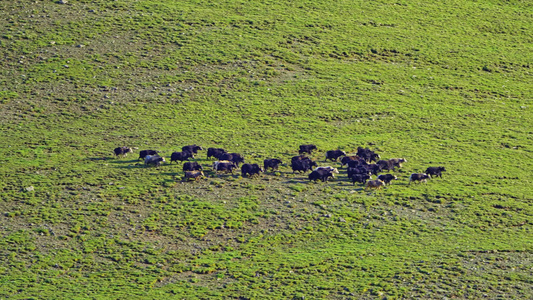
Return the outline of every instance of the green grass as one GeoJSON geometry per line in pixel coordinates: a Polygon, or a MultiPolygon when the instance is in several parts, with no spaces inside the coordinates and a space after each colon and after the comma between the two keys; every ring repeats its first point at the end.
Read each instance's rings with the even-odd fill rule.
{"type": "Polygon", "coordinates": [[[47,0],[28,3],[3,1],[0,5],[0,54],[2,58],[0,81],[0,298],[144,298],[340,299],[484,298],[527,299],[532,297],[531,282],[533,192],[531,188],[533,116],[531,112],[532,6],[522,1],[454,1],[443,3],[403,1],[286,2],[106,1],[70,0],[66,5],[47,0]],[[372,148],[384,158],[405,157],[408,162],[396,174],[399,179],[383,190],[367,192],[347,179],[344,170],[328,183],[307,181],[307,174],[293,174],[288,164],[301,144],[315,143],[319,150],[311,156],[322,165],[341,165],[324,161],[326,150],[340,149],[353,154],[358,146],[372,148]],[[242,153],[248,162],[261,164],[265,158],[281,158],[284,163],[278,172],[250,178],[230,174],[214,175],[203,150],[196,157],[208,178],[184,183],[180,164],[163,164],[160,168],[146,167],[137,158],[139,149],[159,149],[169,162],[171,153],[190,143],[242,153]],[[429,166],[446,166],[443,177],[430,180],[427,184],[408,185],[409,173],[422,172],[429,166]],[[126,158],[115,159],[112,150],[119,146],[139,147],[126,158]]]}

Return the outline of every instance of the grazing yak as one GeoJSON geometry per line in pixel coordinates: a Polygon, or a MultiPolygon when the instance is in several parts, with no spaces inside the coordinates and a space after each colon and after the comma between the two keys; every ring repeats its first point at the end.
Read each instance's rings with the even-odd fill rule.
{"type": "Polygon", "coordinates": [[[304,155],[300,155],[298,156],[293,156],[291,159],[291,163],[296,162],[294,161],[310,160],[310,158],[304,155]]]}
{"type": "Polygon", "coordinates": [[[365,190],[373,188],[374,189],[380,189],[386,184],[382,181],[377,179],[375,180],[371,180],[366,183],[365,190]]]}
{"type": "Polygon", "coordinates": [[[371,176],[367,174],[357,174],[357,173],[350,176],[350,177],[354,186],[356,182],[364,184],[369,180],[371,179],[371,176]]]}
{"type": "Polygon", "coordinates": [[[193,155],[191,152],[185,151],[181,151],[183,152],[173,152],[171,155],[171,159],[170,163],[172,163],[174,161],[178,161],[182,162],[188,160],[188,159],[193,157],[193,155]]]}
{"type": "Polygon", "coordinates": [[[244,163],[244,159],[242,155],[237,153],[224,153],[219,156],[219,160],[223,160],[232,161],[238,168],[239,164],[240,163],[244,163]]]}
{"type": "Polygon", "coordinates": [[[163,161],[164,163],[165,161],[164,157],[156,155],[148,155],[145,157],[144,164],[147,165],[154,165],[157,167],[159,167],[163,161]]]}
{"type": "Polygon", "coordinates": [[[263,167],[264,165],[264,171],[267,171],[268,168],[271,168],[273,172],[274,171],[277,170],[279,166],[282,162],[280,159],[265,159],[264,162],[263,167]]]}
{"type": "Polygon", "coordinates": [[[402,163],[406,163],[408,161],[404,158],[393,158],[388,161],[392,164],[393,169],[393,171],[395,167],[400,168],[402,167],[402,163]]]}
{"type": "Polygon", "coordinates": [[[200,146],[194,145],[186,145],[188,146],[183,146],[182,149],[183,152],[187,151],[191,153],[192,153],[192,157],[194,158],[194,154],[198,154],[197,153],[198,150],[202,150],[204,149],[200,146]]]}
{"type": "Polygon", "coordinates": [[[139,158],[137,159],[146,159],[144,158],[148,155],[158,155],[159,151],[155,150],[141,150],[139,153],[139,158]]]}
{"type": "Polygon", "coordinates": [[[201,171],[203,170],[201,165],[199,163],[195,162],[185,162],[183,165],[183,170],[184,172],[189,171],[201,171]]]}
{"type": "Polygon", "coordinates": [[[188,180],[194,179],[195,181],[201,178],[205,177],[203,172],[201,171],[196,170],[194,171],[186,171],[185,174],[185,180],[190,181],[188,180]]]}
{"type": "Polygon", "coordinates": [[[344,156],[341,160],[341,167],[348,164],[360,164],[360,162],[364,162],[366,163],[363,159],[358,156],[344,156]]]}
{"type": "Polygon", "coordinates": [[[215,161],[213,164],[213,170],[217,173],[220,171],[222,171],[226,173],[231,172],[233,175],[233,169],[237,168],[237,167],[233,162],[229,161],[215,161]]]}
{"type": "Polygon", "coordinates": [[[407,160],[403,158],[392,158],[394,159],[384,160],[380,160],[375,163],[380,166],[382,170],[395,170],[395,168],[401,168],[403,163],[407,162],[407,160]]]}
{"type": "Polygon", "coordinates": [[[264,172],[264,170],[257,164],[243,164],[241,168],[241,173],[244,178],[247,174],[250,177],[254,175],[259,175],[260,172],[264,172]]]}
{"type": "Polygon", "coordinates": [[[386,170],[388,171],[394,168],[389,160],[380,160],[376,162],[376,166],[377,165],[379,166],[381,170],[386,170]]]}
{"type": "Polygon", "coordinates": [[[114,149],[114,153],[118,158],[118,156],[122,157],[126,157],[128,153],[132,153],[133,151],[133,149],[128,147],[118,147],[114,149]]]}
{"type": "Polygon", "coordinates": [[[330,150],[326,152],[325,162],[326,161],[329,159],[332,161],[337,161],[338,158],[342,156],[346,156],[346,152],[341,150],[330,150]]]}
{"type": "Polygon", "coordinates": [[[393,180],[397,180],[397,177],[391,174],[381,174],[383,175],[379,175],[377,178],[385,183],[385,185],[390,185],[391,181],[393,180]]]}
{"type": "Polygon", "coordinates": [[[308,145],[300,145],[299,148],[299,154],[303,154],[306,153],[311,154],[313,150],[317,150],[317,147],[314,145],[310,144],[308,145]]]}
{"type": "Polygon", "coordinates": [[[317,167],[312,171],[319,171],[324,170],[329,171],[335,174],[339,174],[339,173],[338,169],[330,166],[325,166],[327,167],[317,167]]]}
{"type": "Polygon", "coordinates": [[[410,175],[409,180],[409,184],[410,186],[411,182],[422,182],[427,183],[427,179],[431,179],[430,175],[423,173],[414,173],[410,175]]]}
{"type": "Polygon", "coordinates": [[[368,148],[366,148],[358,147],[356,155],[360,157],[366,161],[366,162],[370,162],[374,161],[375,162],[379,160],[380,158],[380,156],[376,153],[368,148]]]}
{"type": "Polygon", "coordinates": [[[226,152],[224,149],[220,148],[208,148],[207,153],[207,157],[208,159],[212,157],[213,157],[220,160],[220,156],[226,152]]]}
{"type": "Polygon", "coordinates": [[[335,170],[337,174],[338,172],[336,168],[329,168],[325,167],[327,168],[317,168],[310,173],[308,177],[310,181],[322,180],[320,181],[325,182],[331,177],[334,177],[335,170]]]}
{"type": "Polygon", "coordinates": [[[294,156],[293,159],[291,163],[291,167],[293,171],[293,173],[297,171],[300,172],[307,172],[308,170],[312,170],[312,167],[317,167],[317,166],[316,162],[315,162],[310,159],[306,157],[301,159],[294,159],[294,156]]]}
{"type": "Polygon", "coordinates": [[[356,166],[358,167],[349,168],[347,169],[347,173],[348,177],[352,177],[355,174],[362,174],[371,175],[371,172],[364,166],[356,166]]]}
{"type": "Polygon", "coordinates": [[[442,172],[446,171],[445,167],[438,166],[440,167],[428,167],[425,172],[427,174],[433,177],[439,177],[443,178],[442,177],[441,171],[442,172]]]}
{"type": "Polygon", "coordinates": [[[375,153],[371,153],[365,161],[370,162],[375,162],[379,160],[381,158],[379,154],[375,153]]]}
{"type": "Polygon", "coordinates": [[[365,166],[365,168],[368,164],[367,162],[361,159],[359,160],[352,160],[347,162],[347,167],[350,168],[361,166],[365,166]]]}
{"type": "Polygon", "coordinates": [[[376,164],[369,164],[365,167],[369,170],[370,173],[374,175],[378,175],[378,173],[382,171],[382,167],[376,164]]]}

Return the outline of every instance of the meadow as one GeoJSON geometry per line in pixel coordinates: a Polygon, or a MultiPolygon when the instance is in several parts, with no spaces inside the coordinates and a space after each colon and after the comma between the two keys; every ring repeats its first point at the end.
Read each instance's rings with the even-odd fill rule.
{"type": "Polygon", "coordinates": [[[40,0],[0,2],[0,246],[0,299],[217,299],[533,299],[533,239],[531,219],[533,215],[533,117],[532,110],[533,5],[521,0],[449,1],[263,1],[40,0]],[[306,174],[293,173],[289,163],[301,144],[315,144],[319,149],[310,156],[322,166],[340,166],[339,162],[324,162],[326,150],[340,149],[353,154],[358,147],[367,147],[386,158],[407,158],[407,164],[394,173],[399,179],[381,191],[367,191],[347,178],[344,169],[330,182],[309,182],[306,174]],[[190,143],[244,154],[245,162],[262,164],[265,158],[280,158],[284,163],[278,172],[267,172],[256,178],[212,172],[204,149],[194,159],[205,167],[207,179],[185,183],[180,163],[147,168],[138,158],[138,150],[157,149],[169,162],[171,153],[190,143]],[[423,171],[430,166],[445,166],[447,171],[425,184],[407,184],[410,173],[423,171]],[[113,148],[123,146],[139,148],[124,158],[115,158],[113,148]]]}

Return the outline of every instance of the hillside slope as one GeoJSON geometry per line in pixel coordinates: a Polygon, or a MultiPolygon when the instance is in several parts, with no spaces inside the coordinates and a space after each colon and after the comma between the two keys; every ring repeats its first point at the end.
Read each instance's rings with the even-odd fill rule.
{"type": "Polygon", "coordinates": [[[163,1],[40,0],[32,2],[4,1],[0,2],[1,54],[0,91],[0,298],[238,298],[242,299],[403,298],[532,298],[532,217],[533,213],[532,77],[533,46],[532,6],[523,1],[449,1],[440,4],[423,1],[296,1],[163,1]],[[358,147],[370,148],[384,159],[404,157],[407,161],[401,169],[388,172],[399,177],[383,190],[364,190],[363,184],[352,184],[339,162],[324,162],[326,150],[340,149],[354,155],[358,147]],[[246,162],[262,164],[265,158],[279,157],[284,163],[278,171],[251,178],[213,172],[205,150],[212,146],[243,154],[246,162]],[[292,172],[290,162],[301,144],[315,144],[319,150],[310,155],[321,166],[339,166],[340,173],[331,182],[309,182],[306,174],[292,172]],[[205,179],[185,183],[181,164],[169,163],[171,153],[193,143],[204,147],[194,159],[204,167],[205,179]],[[424,171],[430,166],[444,166],[447,172],[425,184],[408,184],[409,174],[424,171]],[[168,161],[160,167],[146,167],[138,157],[139,150],[156,149],[168,161]],[[123,146],[137,148],[125,158],[114,157],[113,148],[123,146]]]}

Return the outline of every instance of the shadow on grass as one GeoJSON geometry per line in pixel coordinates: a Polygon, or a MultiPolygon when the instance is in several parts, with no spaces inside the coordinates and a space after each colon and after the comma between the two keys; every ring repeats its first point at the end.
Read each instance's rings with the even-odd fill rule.
{"type": "Polygon", "coordinates": [[[140,163],[142,164],[143,162],[139,160],[126,160],[116,159],[113,159],[109,160],[109,163],[118,164],[123,164],[130,163],[128,164],[136,163],[140,163]]]}
{"type": "Polygon", "coordinates": [[[141,162],[137,162],[134,164],[124,165],[120,165],[116,166],[116,168],[125,169],[153,169],[168,168],[172,166],[168,164],[162,164],[159,166],[149,165],[145,165],[145,164],[141,162]]]}
{"type": "Polygon", "coordinates": [[[166,173],[162,173],[159,175],[172,176],[180,176],[184,175],[183,172],[164,172],[166,173]]]}
{"type": "Polygon", "coordinates": [[[115,160],[115,158],[111,157],[88,157],[90,158],[86,158],[86,160],[93,161],[102,161],[115,160]]]}
{"type": "Polygon", "coordinates": [[[106,156],[102,156],[104,157],[91,157],[85,158],[85,160],[94,161],[104,161],[112,163],[126,163],[137,162],[140,160],[126,160],[122,158],[106,156]]]}
{"type": "Polygon", "coordinates": [[[228,178],[238,179],[239,176],[241,176],[241,174],[231,173],[213,173],[215,172],[208,174],[212,177],[209,178],[229,179],[228,178]]]}
{"type": "Polygon", "coordinates": [[[285,184],[301,184],[308,183],[310,182],[307,177],[303,178],[296,178],[290,179],[281,183],[285,184]]]}

